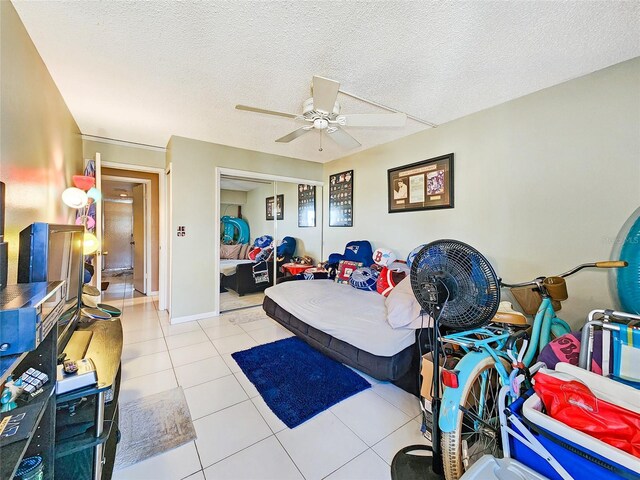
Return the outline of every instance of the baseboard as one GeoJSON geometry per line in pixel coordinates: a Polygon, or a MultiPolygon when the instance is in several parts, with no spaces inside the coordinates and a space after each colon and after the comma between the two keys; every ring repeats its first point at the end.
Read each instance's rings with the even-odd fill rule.
{"type": "Polygon", "coordinates": [[[153,291],[148,294],[151,296],[157,296],[159,295],[159,291],[153,291]]]}
{"type": "Polygon", "coordinates": [[[177,317],[172,317],[170,320],[170,324],[176,324],[208,318],[215,316],[219,316],[219,312],[213,311],[212,312],[208,312],[197,314],[185,316],[177,317]]]}

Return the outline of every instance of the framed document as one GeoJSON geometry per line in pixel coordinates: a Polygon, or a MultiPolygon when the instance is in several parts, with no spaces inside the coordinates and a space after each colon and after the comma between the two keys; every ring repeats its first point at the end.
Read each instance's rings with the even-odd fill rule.
{"type": "Polygon", "coordinates": [[[266,220],[274,220],[274,211],[276,214],[276,220],[284,220],[284,194],[279,194],[276,201],[274,206],[274,197],[272,196],[266,198],[266,220]]]}
{"type": "Polygon", "coordinates": [[[388,170],[388,212],[393,213],[433,209],[454,208],[454,179],[453,175],[454,153],[442,156],[388,170]]]}

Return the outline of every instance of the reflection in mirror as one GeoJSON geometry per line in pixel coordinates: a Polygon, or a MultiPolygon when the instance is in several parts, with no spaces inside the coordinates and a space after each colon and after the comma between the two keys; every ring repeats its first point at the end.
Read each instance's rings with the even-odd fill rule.
{"type": "Polygon", "coordinates": [[[220,267],[221,275],[220,312],[261,305],[264,298],[264,290],[282,278],[303,270],[302,264],[313,266],[322,261],[322,187],[286,182],[275,182],[246,178],[231,177],[222,175],[221,180],[220,202],[221,222],[221,252],[220,267]]]}
{"type": "Polygon", "coordinates": [[[261,305],[264,297],[264,289],[272,284],[272,269],[268,263],[271,246],[269,240],[274,238],[273,221],[265,222],[265,197],[273,196],[274,184],[270,181],[226,176],[222,175],[220,181],[220,238],[220,311],[222,312],[261,305]]]}
{"type": "Polygon", "coordinates": [[[276,187],[277,192],[284,198],[284,213],[283,218],[277,220],[277,235],[279,244],[283,242],[288,243],[290,248],[282,248],[279,257],[279,275],[285,276],[302,270],[305,263],[311,267],[322,261],[322,214],[321,209],[322,187],[295,183],[277,182],[276,187]]]}

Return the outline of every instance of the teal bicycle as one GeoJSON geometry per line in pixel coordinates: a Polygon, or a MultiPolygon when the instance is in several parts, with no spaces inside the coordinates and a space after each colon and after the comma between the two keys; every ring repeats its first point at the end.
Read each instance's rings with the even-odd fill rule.
{"type": "Polygon", "coordinates": [[[509,308],[504,301],[489,326],[450,334],[440,337],[441,343],[454,345],[463,355],[453,369],[442,371],[442,382],[445,387],[438,413],[438,424],[442,440],[442,452],[444,472],[447,480],[456,480],[477,460],[485,454],[501,457],[501,441],[498,397],[500,389],[506,385],[510,386],[512,400],[520,394],[516,378],[519,373],[526,373],[539,352],[553,339],[571,331],[570,326],[556,315],[562,301],[568,299],[565,278],[585,268],[617,268],[627,266],[625,261],[607,261],[580,265],[560,275],[551,277],[539,277],[529,282],[510,284],[500,281],[500,286],[510,288],[525,310],[529,312],[536,311],[530,331],[524,315],[509,308]]]}

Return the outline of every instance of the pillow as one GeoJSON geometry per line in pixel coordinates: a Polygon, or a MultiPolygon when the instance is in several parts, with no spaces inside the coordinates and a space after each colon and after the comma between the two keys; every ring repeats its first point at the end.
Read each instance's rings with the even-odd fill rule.
{"type": "Polygon", "coordinates": [[[357,289],[376,292],[376,281],[378,276],[378,272],[367,267],[361,267],[354,271],[349,278],[349,282],[351,286],[357,289]]]}
{"type": "Polygon", "coordinates": [[[377,264],[383,267],[388,266],[392,263],[396,261],[397,257],[391,250],[384,248],[379,248],[374,251],[373,257],[373,261],[377,264]]]}
{"type": "Polygon", "coordinates": [[[431,317],[425,313],[423,321],[421,313],[421,308],[416,299],[411,287],[410,277],[406,277],[398,283],[396,287],[391,290],[386,299],[385,303],[387,310],[387,320],[392,328],[403,328],[418,329],[422,327],[432,327],[431,317]]]}
{"type": "Polygon", "coordinates": [[[401,282],[407,275],[406,271],[401,271],[385,267],[381,271],[377,281],[377,292],[384,296],[388,296],[395,286],[401,282]]]}
{"type": "Polygon", "coordinates": [[[226,245],[222,244],[220,248],[220,259],[238,259],[239,252],[242,246],[241,244],[231,245],[226,245]]]}
{"type": "Polygon", "coordinates": [[[357,262],[345,260],[340,260],[338,267],[338,271],[335,280],[338,283],[349,283],[350,276],[354,271],[363,266],[363,262],[357,262]]]}
{"type": "Polygon", "coordinates": [[[241,247],[238,255],[238,259],[246,259],[249,246],[248,244],[241,244],[241,247]]]}
{"type": "Polygon", "coordinates": [[[255,248],[250,249],[247,254],[248,259],[253,260],[255,261],[257,256],[261,251],[262,249],[258,247],[253,247],[255,248]]]}

